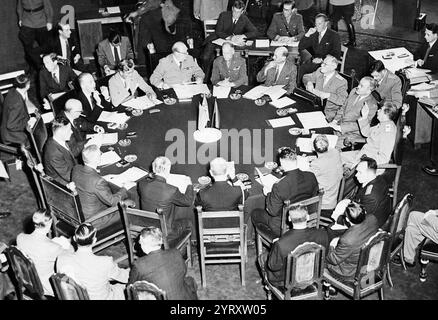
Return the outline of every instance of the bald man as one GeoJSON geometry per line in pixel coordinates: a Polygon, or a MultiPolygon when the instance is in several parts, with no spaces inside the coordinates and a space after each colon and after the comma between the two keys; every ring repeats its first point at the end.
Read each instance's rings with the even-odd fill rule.
{"type": "Polygon", "coordinates": [[[216,58],[213,63],[213,69],[211,79],[212,84],[215,85],[229,87],[237,87],[243,85],[248,85],[248,78],[246,64],[246,60],[239,55],[235,53],[234,45],[226,41],[222,46],[222,56],[216,58]]]}
{"type": "Polygon", "coordinates": [[[176,42],[172,47],[172,54],[171,54],[164,58],[160,59],[159,63],[150,78],[151,84],[160,89],[168,89],[174,85],[183,84],[191,82],[193,77],[198,84],[203,82],[205,75],[201,68],[199,66],[194,58],[188,54],[188,49],[183,42],[176,42]]]}
{"type": "Polygon", "coordinates": [[[288,57],[289,54],[287,48],[283,47],[278,47],[274,52],[273,60],[266,63],[264,67],[258,72],[257,77],[257,82],[263,82],[265,86],[283,85],[288,94],[292,93],[296,86],[297,70],[294,59],[288,57]]]}

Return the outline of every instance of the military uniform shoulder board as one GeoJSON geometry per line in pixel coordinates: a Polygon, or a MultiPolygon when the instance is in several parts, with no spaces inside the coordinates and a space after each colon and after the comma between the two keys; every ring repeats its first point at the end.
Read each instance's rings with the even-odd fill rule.
{"type": "Polygon", "coordinates": [[[373,187],[372,183],[371,185],[368,185],[366,190],[365,195],[370,195],[372,191],[373,187]]]}

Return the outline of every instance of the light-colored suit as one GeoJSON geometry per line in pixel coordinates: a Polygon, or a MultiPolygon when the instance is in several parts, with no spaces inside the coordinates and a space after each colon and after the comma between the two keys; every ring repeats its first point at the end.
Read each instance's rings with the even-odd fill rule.
{"type": "Polygon", "coordinates": [[[314,173],[319,185],[319,188],[324,188],[324,194],[322,200],[322,210],[328,210],[336,208],[338,192],[343,173],[342,163],[340,153],[337,149],[330,149],[326,152],[318,155],[318,157],[310,163],[309,167],[310,171],[314,173]]]}
{"type": "Polygon", "coordinates": [[[123,283],[127,283],[129,276],[129,269],[123,269],[118,267],[111,256],[98,256],[92,253],[91,248],[85,247],[79,247],[75,253],[62,254],[58,258],[56,267],[58,272],[65,273],[86,288],[91,300],[125,300],[124,293],[124,289],[125,285],[119,284],[111,285],[109,281],[114,280],[123,283]]]}
{"type": "Polygon", "coordinates": [[[150,79],[151,84],[158,87],[161,81],[169,85],[181,84],[184,82],[190,82],[193,75],[197,78],[204,78],[205,74],[192,56],[188,55],[186,59],[182,63],[181,70],[179,65],[175,60],[172,53],[166,57],[161,59],[160,60],[158,65],[151,76],[150,79]]]}
{"type": "Polygon", "coordinates": [[[201,21],[209,20],[214,19],[218,19],[219,15],[223,12],[227,10],[228,0],[194,0],[193,5],[193,11],[195,16],[199,15],[201,21]]]}
{"type": "Polygon", "coordinates": [[[126,79],[122,79],[120,73],[118,72],[112,76],[109,80],[109,91],[111,99],[112,104],[116,107],[120,105],[123,100],[132,94],[139,88],[146,93],[154,93],[153,89],[152,89],[138,73],[136,70],[133,70],[131,74],[126,79]],[[131,92],[130,94],[129,89],[131,92]]]}
{"type": "Polygon", "coordinates": [[[228,67],[226,62],[223,56],[218,57],[214,60],[212,73],[211,80],[212,84],[215,85],[220,81],[224,80],[225,78],[229,78],[229,81],[234,83],[236,87],[243,85],[248,85],[248,78],[246,65],[246,61],[237,52],[232,58],[230,62],[230,67],[228,67]]]}
{"type": "Polygon", "coordinates": [[[326,106],[325,106],[324,110],[328,123],[332,121],[340,107],[344,104],[348,96],[348,84],[346,80],[340,75],[336,72],[327,82],[324,87],[324,75],[321,71],[321,68],[317,68],[319,69],[312,73],[304,75],[303,80],[304,86],[309,82],[315,83],[315,89],[330,94],[329,98],[327,98],[326,106]]]}
{"type": "Polygon", "coordinates": [[[268,69],[265,76],[265,70],[269,63],[268,63],[258,72],[257,77],[257,82],[264,82],[264,86],[285,85],[284,89],[286,90],[289,95],[296,87],[297,69],[293,59],[288,58],[285,63],[280,73],[275,80],[276,72],[276,68],[272,68],[268,69]]]}
{"type": "Polygon", "coordinates": [[[397,108],[400,108],[402,104],[402,97],[401,88],[402,86],[400,78],[396,75],[388,70],[387,69],[385,75],[375,90],[379,93],[382,99],[384,98],[386,102],[391,102],[395,104],[397,108]]]}
{"type": "Polygon", "coordinates": [[[34,231],[34,232],[30,234],[20,233],[17,237],[17,247],[30,257],[34,264],[44,289],[44,294],[52,296],[54,295],[53,290],[49,281],[50,276],[55,273],[55,262],[58,256],[63,253],[68,252],[63,249],[61,245],[53,241],[46,236],[34,231]]]}
{"type": "MultiPolygon", "coordinates": [[[[99,65],[103,68],[106,64],[112,69],[116,68],[116,64],[112,47],[108,39],[103,39],[98,45],[97,52],[99,65]]],[[[122,36],[120,43],[120,60],[129,59],[134,59],[134,55],[129,39],[126,37],[122,36]]]]}

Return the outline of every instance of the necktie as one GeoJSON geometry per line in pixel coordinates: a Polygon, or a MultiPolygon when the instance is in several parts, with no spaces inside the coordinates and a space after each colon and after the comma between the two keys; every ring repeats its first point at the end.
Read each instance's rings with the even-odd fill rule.
{"type": "Polygon", "coordinates": [[[118,65],[120,61],[120,59],[117,48],[118,47],[114,46],[113,45],[114,53],[115,64],[118,65]]]}
{"type": "Polygon", "coordinates": [[[71,55],[71,54],[69,46],[68,40],[65,40],[66,54],[66,58],[70,63],[71,55]]]}
{"type": "Polygon", "coordinates": [[[322,34],[320,32],[318,35],[318,43],[320,43],[322,38],[322,34]]]}
{"type": "Polygon", "coordinates": [[[328,77],[326,76],[324,76],[323,79],[323,87],[325,87],[328,81],[328,77]]]}
{"type": "Polygon", "coordinates": [[[427,50],[426,51],[423,61],[423,67],[426,62],[430,52],[431,48],[431,46],[429,45],[427,50]]]}
{"type": "Polygon", "coordinates": [[[227,69],[231,68],[230,67],[231,62],[229,59],[227,62],[226,60],[227,69]]]}
{"type": "Polygon", "coordinates": [[[90,96],[90,104],[91,110],[93,110],[95,105],[95,101],[92,93],[90,96]]]}
{"type": "Polygon", "coordinates": [[[279,73],[279,68],[277,65],[274,78],[275,82],[277,81],[280,71],[279,73]]]}
{"type": "Polygon", "coordinates": [[[59,80],[55,72],[54,74],[53,72],[52,76],[54,80],[57,84],[59,84],[59,80]]]}

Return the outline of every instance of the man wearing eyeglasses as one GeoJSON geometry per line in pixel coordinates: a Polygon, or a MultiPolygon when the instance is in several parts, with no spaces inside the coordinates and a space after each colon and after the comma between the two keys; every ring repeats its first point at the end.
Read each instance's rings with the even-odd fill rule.
{"type": "Polygon", "coordinates": [[[273,15],[272,21],[267,31],[267,36],[272,40],[283,42],[294,41],[299,41],[303,37],[305,33],[303,23],[303,19],[301,15],[297,13],[294,1],[286,0],[283,4],[283,11],[273,15]]]}
{"type": "Polygon", "coordinates": [[[160,89],[168,89],[174,85],[183,84],[188,84],[193,82],[200,84],[204,81],[205,74],[199,66],[194,58],[188,54],[188,47],[182,42],[176,42],[172,47],[172,54],[171,54],[164,58],[160,59],[159,63],[150,78],[151,84],[160,89]],[[193,77],[195,81],[191,81],[193,77]]]}

